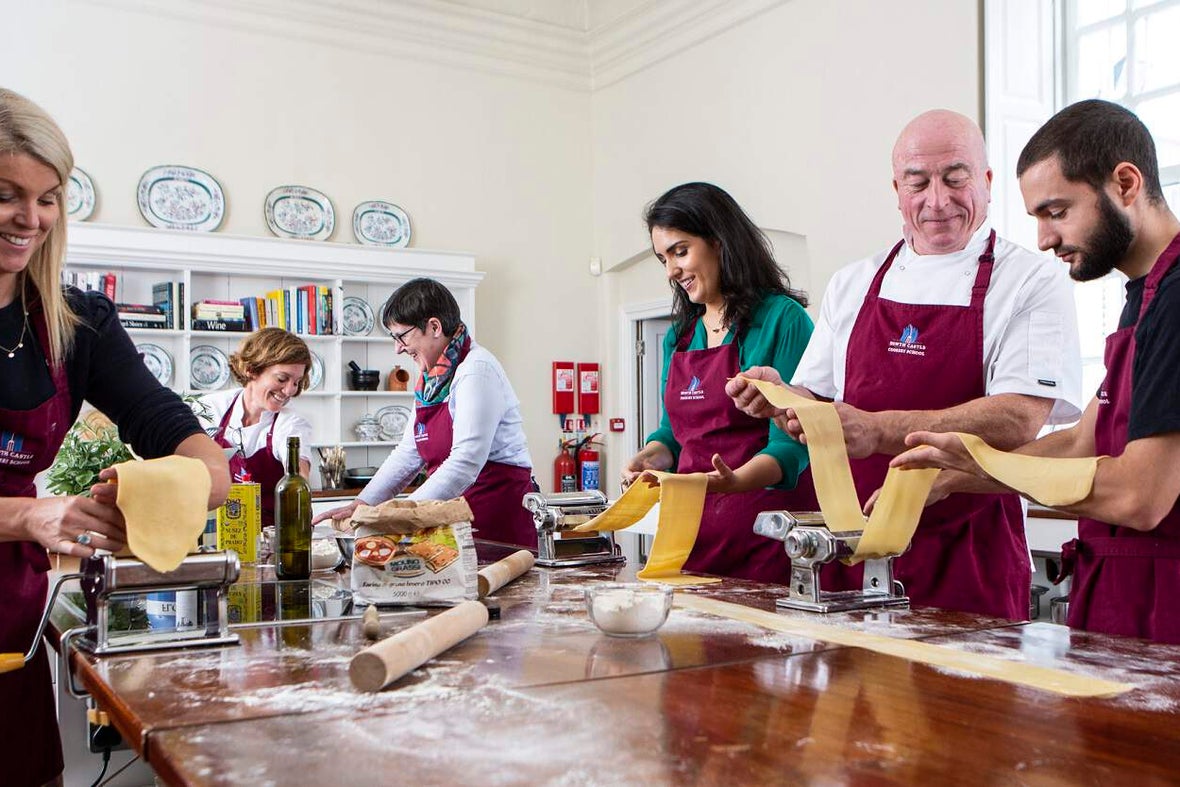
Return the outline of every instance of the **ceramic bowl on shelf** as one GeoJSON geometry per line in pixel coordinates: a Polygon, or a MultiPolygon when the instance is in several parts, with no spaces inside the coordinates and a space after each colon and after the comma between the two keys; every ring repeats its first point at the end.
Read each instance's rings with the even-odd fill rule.
{"type": "Polygon", "coordinates": [[[371,369],[349,369],[349,382],[351,390],[360,391],[375,391],[379,387],[381,374],[379,370],[371,369]]]}
{"type": "Polygon", "coordinates": [[[673,589],[668,586],[651,583],[605,583],[590,587],[585,592],[587,611],[591,619],[602,632],[611,636],[636,638],[650,635],[660,628],[666,620],[672,605],[673,589]]]}

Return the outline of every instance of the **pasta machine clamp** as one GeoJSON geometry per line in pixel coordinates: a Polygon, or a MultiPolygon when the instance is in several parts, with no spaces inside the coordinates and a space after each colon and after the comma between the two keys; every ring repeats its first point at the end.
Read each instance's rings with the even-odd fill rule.
{"type": "Polygon", "coordinates": [[[901,582],[893,578],[893,555],[865,559],[863,584],[860,590],[831,591],[823,589],[820,570],[824,564],[852,557],[863,531],[829,531],[821,512],[791,512],[779,510],[762,512],[757,515],[753,528],[755,533],[784,543],[785,551],[792,561],[788,596],[776,599],[776,608],[826,613],[871,608],[908,607],[909,599],[901,582]]]}
{"type": "Polygon", "coordinates": [[[537,565],[544,567],[566,567],[605,563],[620,563],[626,561],[611,532],[574,532],[573,528],[590,520],[607,509],[608,503],[605,494],[598,490],[587,490],[582,492],[529,493],[524,496],[522,504],[532,514],[537,531],[538,543],[537,565]]]}

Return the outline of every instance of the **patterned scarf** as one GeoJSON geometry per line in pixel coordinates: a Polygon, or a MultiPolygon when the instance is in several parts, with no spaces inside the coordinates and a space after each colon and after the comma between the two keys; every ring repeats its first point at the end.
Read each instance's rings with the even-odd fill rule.
{"type": "Polygon", "coordinates": [[[420,376],[416,384],[415,393],[417,404],[421,406],[435,405],[445,401],[448,396],[456,367],[466,356],[470,349],[471,339],[464,324],[460,323],[459,328],[431,369],[420,376]]]}

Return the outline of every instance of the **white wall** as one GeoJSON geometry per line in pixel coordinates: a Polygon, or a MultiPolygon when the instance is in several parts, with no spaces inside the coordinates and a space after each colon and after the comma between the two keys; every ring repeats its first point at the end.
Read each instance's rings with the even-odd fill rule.
{"type": "MultiPolygon", "coordinates": [[[[895,134],[911,115],[941,105],[978,117],[980,104],[979,3],[968,0],[791,0],[592,94],[529,80],[422,62],[142,11],[153,4],[119,0],[45,0],[20,5],[20,32],[0,47],[0,83],[29,95],[54,113],[71,138],[79,164],[94,177],[102,200],[95,221],[142,226],[133,195],[139,175],[152,164],[179,163],[202,167],[220,179],[231,203],[223,232],[265,236],[262,201],[273,186],[295,183],[319,188],[332,198],[338,211],[337,241],[351,242],[350,211],[360,201],[381,197],[403,205],[414,223],[414,247],[471,251],[488,275],[477,296],[478,338],[503,360],[520,397],[539,477],[548,478],[557,429],[549,410],[549,360],[559,359],[604,361],[604,416],[622,414],[618,325],[623,305],[669,297],[662,273],[650,259],[640,216],[644,205],[671,185],[702,178],[727,188],[761,226],[803,236],[809,263],[808,285],[817,304],[832,270],[893,240],[900,226],[890,185],[889,155],[895,134]],[[591,256],[612,271],[595,280],[587,270],[591,256]]],[[[625,450],[618,438],[610,438],[606,475],[613,480],[625,450]]],[[[795,252],[781,257],[790,269],[795,252]]]]}
{"type": "MultiPolygon", "coordinates": [[[[727,189],[759,225],[804,236],[809,259],[808,285],[816,305],[833,270],[900,238],[900,223],[891,186],[890,154],[895,137],[910,116],[940,105],[979,118],[981,104],[978,2],[969,0],[792,0],[664,61],[593,94],[595,253],[608,269],[636,256],[649,245],[641,219],[642,207],[672,185],[691,180],[709,180],[727,189]]],[[[606,334],[603,354],[610,369],[620,368],[617,316],[624,305],[656,298],[668,287],[655,265],[627,265],[603,275],[599,291],[606,334]]],[[[608,474],[612,479],[631,448],[613,437],[608,448],[608,474]]],[[[618,386],[606,380],[608,414],[626,411],[618,386]]],[[[792,254],[778,257],[789,272],[792,254]]]]}
{"type": "Polygon", "coordinates": [[[411,215],[414,247],[470,251],[487,275],[477,294],[478,339],[502,359],[521,399],[537,462],[544,466],[557,430],[549,415],[548,360],[554,358],[594,359],[598,352],[594,281],[585,271],[591,248],[589,94],[524,80],[423,63],[130,10],[131,4],[41,0],[19,5],[20,33],[8,35],[0,52],[0,83],[32,98],[53,113],[70,138],[78,164],[92,176],[101,195],[95,221],[143,227],[134,199],[137,179],[150,166],[169,163],[197,166],[217,176],[227,194],[230,209],[221,233],[269,236],[262,213],[265,194],[276,185],[297,184],[315,187],[332,197],[338,216],[334,240],[351,243],[351,209],[362,200],[389,199],[411,215]],[[575,316],[580,330],[557,332],[552,326],[575,316]]]}

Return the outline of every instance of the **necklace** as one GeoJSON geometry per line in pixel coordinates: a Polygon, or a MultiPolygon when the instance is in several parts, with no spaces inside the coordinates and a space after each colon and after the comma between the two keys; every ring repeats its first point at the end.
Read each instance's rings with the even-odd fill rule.
{"type": "Polygon", "coordinates": [[[13,358],[17,350],[23,348],[23,341],[26,335],[28,328],[28,313],[22,298],[22,304],[23,318],[22,329],[16,345],[10,349],[0,344],[0,350],[7,354],[7,358],[13,358]]]}
{"type": "Polygon", "coordinates": [[[718,323],[717,327],[710,327],[702,314],[701,318],[703,323],[707,329],[713,333],[721,333],[725,328],[724,318],[718,323]]]}

